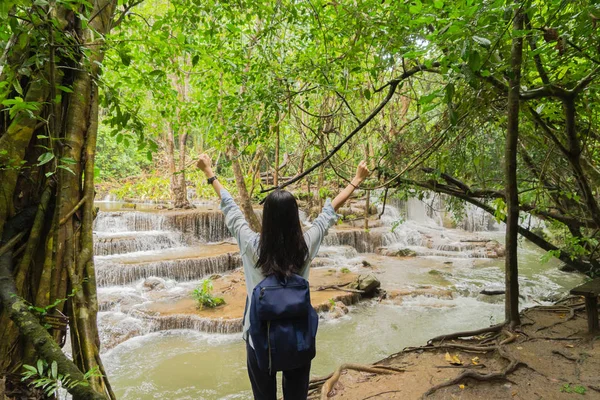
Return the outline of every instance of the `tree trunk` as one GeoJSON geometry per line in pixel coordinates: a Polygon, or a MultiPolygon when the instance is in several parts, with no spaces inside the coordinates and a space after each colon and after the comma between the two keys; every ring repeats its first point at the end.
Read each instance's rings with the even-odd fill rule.
{"type": "Polygon", "coordinates": [[[229,154],[232,162],[232,166],[236,183],[236,185],[239,195],[239,199],[242,210],[249,224],[251,229],[257,232],[261,232],[261,224],[253,209],[251,199],[248,193],[246,186],[243,172],[240,165],[238,151],[232,145],[229,150],[229,154]]]}
{"type": "MultiPolygon", "coordinates": [[[[517,154],[519,123],[519,99],[523,41],[522,36],[515,36],[512,41],[511,58],[512,75],[509,83],[507,127],[504,162],[505,166],[505,189],[507,202],[506,235],[505,281],[506,285],[505,317],[512,327],[520,324],[519,305],[518,260],[518,246],[519,208],[517,174],[517,154]]],[[[517,4],[513,26],[513,30],[517,33],[523,29],[523,15],[517,4]]]]}
{"type": "Polygon", "coordinates": [[[274,162],[275,167],[273,185],[278,187],[279,181],[279,168],[280,160],[279,162],[280,154],[280,114],[277,110],[276,116],[276,120],[275,131],[276,135],[275,152],[275,164],[274,162]]]}
{"type": "Polygon", "coordinates": [[[98,121],[98,91],[96,80],[104,55],[104,38],[113,23],[117,0],[96,0],[86,13],[94,17],[84,24],[70,8],[57,3],[48,11],[48,19],[35,28],[21,22],[20,28],[30,37],[26,49],[20,47],[9,48],[7,59],[22,51],[25,56],[3,66],[5,71],[11,69],[10,79],[18,79],[24,93],[10,92],[8,98],[21,97],[38,105],[31,113],[18,112],[0,123],[0,163],[12,168],[0,168],[0,235],[5,240],[19,238],[12,247],[19,249],[13,253],[11,248],[0,259],[0,327],[0,374],[19,371],[24,361],[33,362],[38,358],[58,364],[59,374],[69,374],[73,379],[85,381],[83,373],[96,368],[103,376],[88,379],[89,385],[77,385],[69,390],[75,399],[91,399],[114,398],[99,356],[99,340],[96,321],[97,307],[92,238],[94,187],[94,162],[98,121]],[[68,314],[73,362],[62,353],[56,340],[64,339],[64,331],[52,328],[48,330],[40,323],[40,316],[31,311],[29,304],[44,309],[46,314],[51,315],[60,311],[68,314]],[[30,57],[42,57],[46,60],[40,70],[30,64],[31,73],[20,76],[22,63],[30,57]],[[60,53],[54,51],[62,42],[78,40],[79,46],[68,46],[60,53]],[[59,84],[69,89],[58,91],[59,84]],[[31,211],[33,218],[23,218],[31,211]]]}
{"type": "Polygon", "coordinates": [[[175,130],[172,123],[168,123],[166,139],[166,146],[165,146],[169,171],[171,192],[172,192],[172,199],[174,202],[174,208],[189,208],[189,203],[187,197],[187,192],[184,173],[185,167],[185,143],[187,140],[187,134],[179,135],[179,163],[177,163],[175,149],[175,130]]]}

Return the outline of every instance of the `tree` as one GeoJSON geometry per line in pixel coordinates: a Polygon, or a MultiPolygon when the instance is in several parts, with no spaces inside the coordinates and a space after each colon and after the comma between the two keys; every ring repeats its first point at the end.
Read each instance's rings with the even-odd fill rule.
{"type": "Polygon", "coordinates": [[[0,64],[0,219],[0,298],[2,306],[0,317],[0,372],[18,371],[23,362],[32,363],[37,358],[56,362],[60,373],[82,383],[69,389],[75,399],[114,398],[99,356],[99,341],[96,323],[97,306],[92,241],[92,223],[94,216],[94,161],[98,120],[98,79],[104,56],[105,37],[134,3],[124,6],[125,10],[117,15],[117,0],[72,1],[3,2],[1,25],[10,27],[10,38],[0,64]],[[62,352],[58,344],[63,339],[64,331],[53,329],[48,332],[42,324],[43,316],[62,313],[68,314],[73,357],[71,362],[62,352]],[[87,382],[82,373],[95,369],[101,371],[87,382]]]}
{"type": "Polygon", "coordinates": [[[523,13],[521,7],[517,4],[514,17],[513,28],[515,35],[512,40],[511,59],[511,66],[507,104],[507,127],[504,162],[505,166],[505,189],[507,202],[506,233],[505,243],[506,247],[505,268],[506,292],[506,302],[505,319],[513,326],[520,326],[519,307],[518,256],[518,240],[519,206],[517,172],[517,155],[519,128],[520,84],[522,56],[523,50],[523,38],[517,34],[523,29],[523,13]]]}

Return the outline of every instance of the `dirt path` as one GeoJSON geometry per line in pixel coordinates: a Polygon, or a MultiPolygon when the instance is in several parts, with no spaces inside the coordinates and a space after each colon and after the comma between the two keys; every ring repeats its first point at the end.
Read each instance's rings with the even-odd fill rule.
{"type": "MultiPolygon", "coordinates": [[[[594,338],[588,335],[585,311],[577,304],[569,306],[537,307],[522,312],[523,326],[513,333],[504,330],[462,340],[436,341],[431,345],[420,348],[407,349],[375,364],[375,368],[382,368],[380,373],[359,372],[350,370],[343,370],[338,381],[324,398],[353,400],[351,399],[460,399],[467,400],[484,399],[488,400],[503,399],[600,399],[600,336],[594,338]],[[393,367],[404,372],[391,371],[380,367],[393,367]],[[458,378],[467,374],[477,378],[458,378]],[[436,385],[446,386],[431,392],[436,385]]],[[[321,399],[321,387],[319,382],[315,382],[311,399],[321,399]]]]}

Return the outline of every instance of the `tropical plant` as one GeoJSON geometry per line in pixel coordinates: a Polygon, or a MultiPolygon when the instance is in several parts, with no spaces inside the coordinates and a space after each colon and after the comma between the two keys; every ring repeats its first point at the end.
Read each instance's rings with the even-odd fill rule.
{"type": "Polygon", "coordinates": [[[198,303],[198,307],[201,311],[204,307],[211,308],[215,308],[226,303],[222,297],[216,297],[212,295],[213,287],[213,283],[211,279],[204,279],[196,289],[192,292],[192,296],[198,303]]]}
{"type": "Polygon", "coordinates": [[[92,377],[101,375],[97,366],[84,374],[85,381],[79,381],[74,379],[68,374],[60,374],[58,371],[58,365],[56,361],[52,361],[50,365],[43,359],[38,359],[35,366],[23,364],[22,381],[28,385],[43,390],[46,395],[50,397],[56,396],[61,389],[69,390],[77,386],[89,386],[87,379],[92,377]]]}

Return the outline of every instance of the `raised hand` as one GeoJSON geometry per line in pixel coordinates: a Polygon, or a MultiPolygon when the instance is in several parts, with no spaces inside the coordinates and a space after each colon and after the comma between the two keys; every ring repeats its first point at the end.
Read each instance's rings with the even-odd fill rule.
{"type": "Polygon", "coordinates": [[[209,175],[213,176],[212,169],[212,162],[210,157],[205,153],[204,153],[199,156],[197,163],[197,167],[208,176],[209,175]]]}
{"type": "Polygon", "coordinates": [[[365,160],[363,160],[358,164],[356,173],[355,178],[357,180],[361,183],[367,178],[370,173],[369,168],[368,170],[367,164],[365,160]]]}

